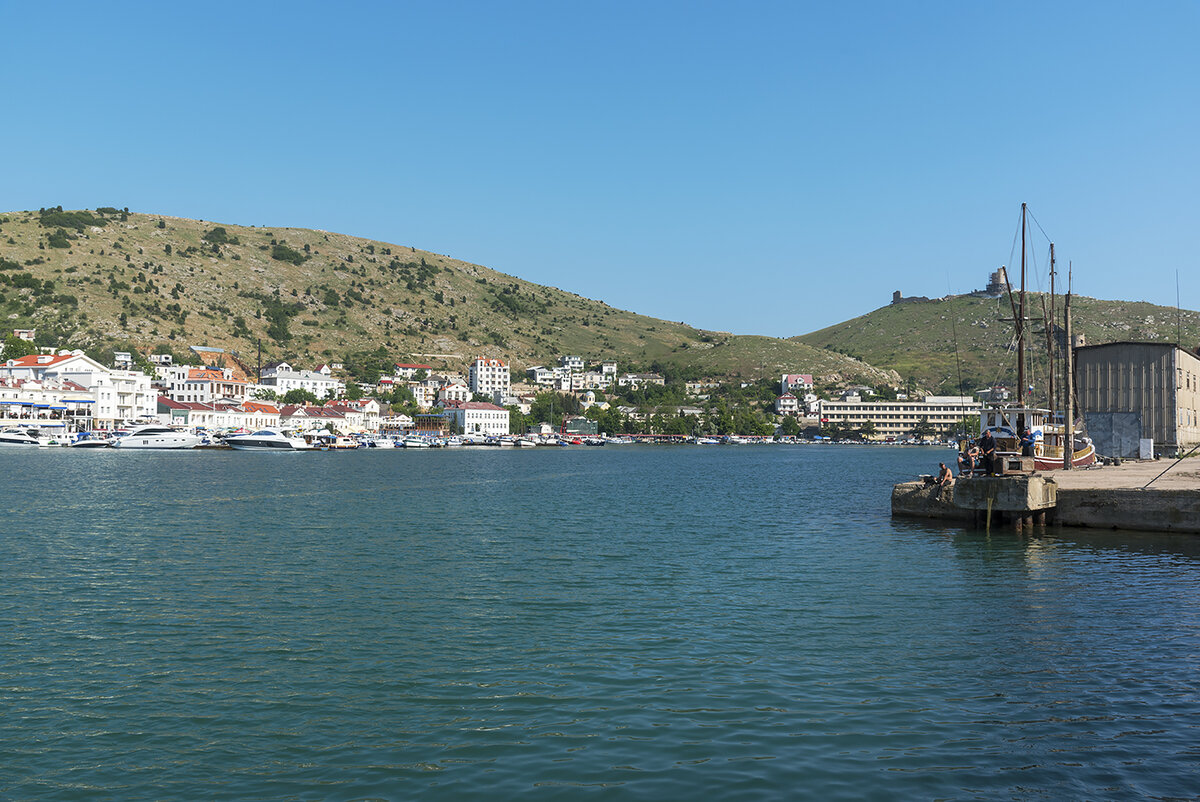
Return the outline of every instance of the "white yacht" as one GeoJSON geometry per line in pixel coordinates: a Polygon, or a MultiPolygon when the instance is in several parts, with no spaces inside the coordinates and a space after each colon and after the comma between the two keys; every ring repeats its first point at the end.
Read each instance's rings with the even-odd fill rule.
{"type": "Polygon", "coordinates": [[[112,447],[124,449],[187,449],[194,448],[202,442],[199,436],[186,432],[176,430],[166,426],[155,424],[135,428],[128,434],[118,438],[112,443],[112,447]]]}
{"type": "Polygon", "coordinates": [[[0,432],[0,447],[17,446],[27,446],[38,447],[42,444],[38,437],[31,432],[15,428],[6,428],[0,432]]]}
{"type": "Polygon", "coordinates": [[[431,444],[428,440],[422,437],[414,435],[410,435],[403,438],[403,448],[430,448],[431,444]]]}
{"type": "Polygon", "coordinates": [[[295,436],[290,436],[279,430],[269,429],[265,429],[249,434],[237,435],[225,438],[225,443],[236,450],[271,451],[291,451],[312,450],[312,445],[301,437],[295,436]]]}
{"type": "Polygon", "coordinates": [[[71,441],[68,445],[74,448],[107,448],[111,446],[111,442],[108,438],[94,432],[85,431],[80,433],[75,440],[71,441]]]}

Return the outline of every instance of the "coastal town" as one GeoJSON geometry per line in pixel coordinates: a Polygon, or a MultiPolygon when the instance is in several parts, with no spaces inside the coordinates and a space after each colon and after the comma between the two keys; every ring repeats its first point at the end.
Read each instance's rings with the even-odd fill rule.
{"type": "MultiPolygon", "coordinates": [[[[139,426],[154,425],[205,435],[202,442],[220,445],[222,436],[266,429],[329,434],[355,444],[380,442],[431,445],[453,442],[504,444],[633,441],[716,443],[723,442],[829,441],[879,443],[946,442],[976,433],[984,406],[1015,403],[1014,391],[1002,386],[985,387],[970,395],[913,395],[895,386],[819,385],[810,373],[785,373],[777,378],[743,381],[679,377],[653,372],[623,372],[617,360],[588,360],[576,355],[561,355],[556,364],[531,366],[520,376],[502,356],[480,356],[454,372],[417,362],[395,362],[372,383],[352,382],[339,362],[306,367],[276,360],[253,368],[224,348],[190,346],[185,364],[176,363],[174,354],[115,352],[107,365],[80,350],[33,347],[33,331],[17,330],[6,341],[10,355],[0,354],[0,429],[25,432],[42,444],[70,444],[91,433],[107,440],[139,426]],[[20,343],[28,353],[12,355],[20,343]]],[[[1088,419],[1099,422],[1099,453],[1131,457],[1129,442],[1149,438],[1167,453],[1200,441],[1200,356],[1166,343],[1088,345],[1076,343],[1080,361],[1080,393],[1088,419]],[[1138,395],[1118,386],[1131,368],[1169,361],[1177,367],[1159,372],[1154,393],[1138,395]]]]}

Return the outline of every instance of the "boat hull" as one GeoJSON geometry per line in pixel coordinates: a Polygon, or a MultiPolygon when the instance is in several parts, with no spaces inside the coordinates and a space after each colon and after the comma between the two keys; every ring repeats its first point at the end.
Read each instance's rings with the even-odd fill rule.
{"type": "MultiPolygon", "coordinates": [[[[1073,467],[1083,467],[1095,463],[1095,450],[1093,445],[1089,443],[1083,448],[1075,451],[1072,458],[1073,467]]],[[[1058,470],[1062,470],[1064,466],[1062,458],[1055,458],[1040,456],[1034,456],[1034,469],[1039,472],[1058,470]]]]}

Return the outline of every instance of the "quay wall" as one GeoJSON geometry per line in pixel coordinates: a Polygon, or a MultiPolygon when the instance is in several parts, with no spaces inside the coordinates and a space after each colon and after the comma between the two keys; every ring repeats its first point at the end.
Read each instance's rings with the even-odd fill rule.
{"type": "MultiPolygon", "coordinates": [[[[1186,489],[1098,488],[1065,488],[1058,486],[1055,506],[1048,510],[1050,521],[1057,525],[1104,529],[1184,533],[1200,533],[1200,490],[1186,489]]],[[[969,492],[963,492],[956,498],[957,487],[941,488],[918,481],[897,484],[893,488],[891,500],[892,515],[972,523],[978,520],[977,509],[980,502],[969,492]]],[[[996,523],[1011,505],[1001,502],[993,507],[996,523]]]]}
{"type": "Polygon", "coordinates": [[[970,521],[975,517],[972,510],[959,507],[955,503],[954,487],[944,488],[918,481],[897,484],[893,487],[891,505],[894,516],[970,521]]]}
{"type": "Polygon", "coordinates": [[[1062,525],[1096,528],[1189,533],[1200,533],[1200,490],[1122,488],[1118,489],[1060,489],[1053,520],[1062,525]]]}

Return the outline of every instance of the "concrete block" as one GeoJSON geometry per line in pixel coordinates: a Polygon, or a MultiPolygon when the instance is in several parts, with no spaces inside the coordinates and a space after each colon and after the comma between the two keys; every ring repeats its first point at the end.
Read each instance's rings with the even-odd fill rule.
{"type": "Polygon", "coordinates": [[[897,516],[960,520],[971,520],[973,512],[969,510],[964,510],[955,504],[955,486],[944,488],[919,481],[898,484],[893,487],[891,503],[892,515],[897,516]]]}
{"type": "Polygon", "coordinates": [[[1165,489],[1089,489],[1060,490],[1055,517],[1057,522],[1062,525],[1127,530],[1200,533],[1200,491],[1165,489]]]}
{"type": "Polygon", "coordinates": [[[955,505],[967,510],[986,510],[990,506],[994,511],[1021,512],[1053,508],[1057,503],[1057,485],[1052,479],[1039,475],[1028,476],[996,477],[977,477],[961,481],[956,485],[955,505]]]}

